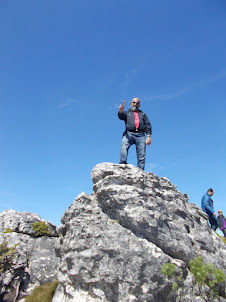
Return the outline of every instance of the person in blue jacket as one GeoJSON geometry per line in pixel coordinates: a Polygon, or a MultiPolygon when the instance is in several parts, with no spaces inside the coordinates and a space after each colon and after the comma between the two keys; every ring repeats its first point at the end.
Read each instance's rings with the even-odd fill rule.
{"type": "Polygon", "coordinates": [[[201,207],[204,212],[208,214],[209,218],[209,222],[211,226],[211,229],[216,230],[218,227],[218,225],[216,217],[216,212],[214,211],[213,200],[211,198],[214,193],[213,189],[210,188],[207,192],[203,195],[201,203],[201,207]]]}

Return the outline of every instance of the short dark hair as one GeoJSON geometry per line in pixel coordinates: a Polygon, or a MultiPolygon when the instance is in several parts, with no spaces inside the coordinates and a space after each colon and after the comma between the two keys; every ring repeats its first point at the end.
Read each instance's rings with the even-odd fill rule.
{"type": "Polygon", "coordinates": [[[212,194],[213,190],[212,187],[211,189],[210,187],[207,192],[211,192],[212,194]]]}

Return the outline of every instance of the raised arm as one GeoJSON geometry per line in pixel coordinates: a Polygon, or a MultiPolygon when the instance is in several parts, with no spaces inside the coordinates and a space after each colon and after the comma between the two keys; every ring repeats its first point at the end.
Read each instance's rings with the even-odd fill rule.
{"type": "Polygon", "coordinates": [[[125,104],[125,100],[123,103],[121,99],[121,103],[119,107],[119,112],[122,113],[123,113],[125,104]]]}
{"type": "Polygon", "coordinates": [[[119,109],[118,116],[120,120],[122,120],[126,121],[126,112],[124,112],[125,100],[124,103],[121,99],[121,105],[120,103],[119,109]]]}

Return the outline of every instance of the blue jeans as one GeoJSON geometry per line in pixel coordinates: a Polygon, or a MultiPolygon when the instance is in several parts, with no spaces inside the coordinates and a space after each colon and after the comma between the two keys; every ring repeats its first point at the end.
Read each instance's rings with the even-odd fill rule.
{"type": "Polygon", "coordinates": [[[144,170],[145,162],[146,142],[145,134],[143,133],[137,133],[129,132],[125,132],[123,136],[121,144],[120,157],[120,164],[127,164],[127,160],[128,152],[129,148],[134,144],[136,145],[137,161],[137,167],[138,167],[144,170]]]}

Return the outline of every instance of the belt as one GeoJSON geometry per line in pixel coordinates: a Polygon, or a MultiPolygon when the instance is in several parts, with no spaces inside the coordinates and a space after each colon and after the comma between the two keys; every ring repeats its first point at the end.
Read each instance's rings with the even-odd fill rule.
{"type": "Polygon", "coordinates": [[[137,133],[143,133],[144,135],[144,131],[134,130],[136,131],[128,131],[126,132],[137,133]]]}

